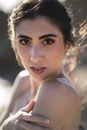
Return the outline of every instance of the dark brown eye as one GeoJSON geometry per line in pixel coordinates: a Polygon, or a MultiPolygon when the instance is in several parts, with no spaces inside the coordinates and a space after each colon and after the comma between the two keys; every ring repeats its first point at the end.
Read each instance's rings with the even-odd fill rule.
{"type": "Polygon", "coordinates": [[[45,39],[43,44],[46,45],[50,45],[54,43],[54,40],[52,38],[49,38],[45,39]]]}
{"type": "Polygon", "coordinates": [[[32,42],[28,39],[20,39],[19,42],[20,44],[25,45],[30,45],[31,43],[32,42]]]}

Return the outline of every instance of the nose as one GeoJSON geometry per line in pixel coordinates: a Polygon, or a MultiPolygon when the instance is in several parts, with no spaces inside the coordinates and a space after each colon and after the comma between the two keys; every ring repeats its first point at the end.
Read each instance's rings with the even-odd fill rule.
{"type": "Polygon", "coordinates": [[[32,62],[37,64],[38,63],[42,60],[42,49],[40,47],[36,46],[34,46],[33,48],[32,46],[31,55],[31,60],[32,62]]]}

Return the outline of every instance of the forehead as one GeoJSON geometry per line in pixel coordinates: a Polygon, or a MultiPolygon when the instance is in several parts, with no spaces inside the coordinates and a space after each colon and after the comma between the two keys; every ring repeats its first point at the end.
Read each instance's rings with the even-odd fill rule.
{"type": "Polygon", "coordinates": [[[17,33],[21,33],[26,34],[24,35],[31,34],[32,35],[33,33],[33,35],[37,33],[39,34],[37,35],[42,35],[44,33],[54,33],[62,35],[62,34],[59,28],[54,24],[50,21],[51,20],[45,17],[39,16],[41,17],[38,17],[34,19],[30,19],[22,20],[18,26],[16,28],[17,33]]]}

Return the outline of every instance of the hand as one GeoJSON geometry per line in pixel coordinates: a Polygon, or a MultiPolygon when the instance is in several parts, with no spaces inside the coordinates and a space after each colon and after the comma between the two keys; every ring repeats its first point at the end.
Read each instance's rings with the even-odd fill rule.
{"type": "Polygon", "coordinates": [[[32,129],[33,130],[41,130],[45,129],[46,130],[50,130],[48,128],[42,127],[34,124],[33,122],[44,124],[48,124],[49,122],[49,120],[47,118],[39,116],[33,115],[32,116],[31,112],[34,106],[35,102],[33,99],[28,105],[21,109],[14,115],[13,115],[6,120],[4,121],[3,125],[2,130],[9,130],[14,127],[15,129],[16,130],[20,130],[18,129],[23,130],[21,129],[30,130],[32,129]]]}

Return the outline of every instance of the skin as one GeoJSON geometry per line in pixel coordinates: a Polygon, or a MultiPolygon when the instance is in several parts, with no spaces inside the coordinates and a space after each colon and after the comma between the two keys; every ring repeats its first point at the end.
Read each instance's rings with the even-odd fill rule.
{"type": "MultiPolygon", "coordinates": [[[[67,85],[64,81],[60,82],[58,77],[62,77],[68,81],[69,82],[66,77],[63,73],[62,70],[62,63],[66,52],[69,47],[69,45],[65,46],[63,35],[62,33],[57,26],[50,22],[50,20],[44,17],[38,16],[38,17],[32,20],[25,20],[21,22],[20,23],[16,28],[16,44],[17,52],[21,60],[22,64],[26,70],[25,75],[23,74],[19,74],[19,75],[15,82],[16,89],[15,92],[17,92],[15,98],[15,93],[13,97],[13,102],[20,103],[17,101],[21,101],[21,96],[23,96],[25,92],[29,91],[29,97],[28,101],[30,101],[33,97],[35,101],[35,105],[33,101],[28,105],[24,108],[20,110],[15,114],[10,118],[7,119],[4,124],[3,130],[8,130],[6,129],[4,128],[11,128],[14,126],[16,130],[18,129],[23,130],[21,129],[30,130],[44,130],[78,130],[79,125],[80,121],[80,100],[75,90],[71,85],[70,83],[67,85]],[[28,122],[26,121],[31,121],[32,123],[28,122]],[[15,120],[18,119],[18,121],[15,120]],[[17,89],[20,88],[22,89],[17,89]]],[[[20,108],[26,105],[27,103],[25,104],[20,104],[20,108]]],[[[13,110],[13,106],[12,105],[11,110],[12,111],[13,110]]]]}
{"type": "Polygon", "coordinates": [[[16,30],[16,34],[17,46],[16,44],[18,54],[24,67],[25,68],[26,68],[31,75],[34,80],[38,80],[36,81],[39,85],[43,80],[50,78],[53,74],[53,76],[58,75],[61,73],[61,64],[65,54],[66,50],[66,49],[64,46],[64,42],[63,35],[58,28],[47,20],[46,18],[39,16],[39,17],[33,20],[26,20],[22,22],[21,22],[19,26],[17,26],[16,30]],[[30,67],[39,68],[43,67],[47,68],[45,69],[44,73],[38,74],[33,73],[33,72],[30,67]],[[28,43],[26,45],[22,46],[24,45],[19,43],[21,42],[25,42],[23,36],[27,36],[28,43]],[[53,36],[48,36],[51,35],[53,36]],[[53,61],[54,59],[54,63],[53,61]]]}
{"type": "MultiPolygon", "coordinates": [[[[29,123],[29,121],[34,122],[36,122],[44,124],[48,124],[49,122],[48,118],[47,117],[37,116],[31,114],[31,110],[32,110],[35,104],[35,101],[33,100],[31,100],[31,98],[27,101],[30,103],[25,104],[27,103],[22,102],[22,105],[19,101],[21,101],[21,96],[25,97],[25,94],[24,93],[28,91],[30,91],[29,80],[30,77],[27,71],[25,70],[24,70],[20,72],[16,78],[12,88],[12,97],[7,110],[4,117],[0,123],[1,128],[0,126],[0,128],[3,130],[17,130],[21,129],[19,130],[24,129],[22,128],[26,125],[27,129],[26,127],[26,130],[28,129],[28,130],[32,128],[32,130],[37,130],[35,129],[42,130],[40,129],[44,130],[44,128],[42,128],[32,123],[29,123]],[[20,103],[20,107],[17,107],[15,111],[15,114],[13,114],[13,110],[15,109],[15,101],[18,105],[20,103]],[[20,126],[20,120],[22,120],[22,126],[20,126]],[[16,120],[18,120],[19,118],[19,122],[16,122],[16,120]],[[10,115],[9,117],[10,113],[12,113],[11,117],[10,115]],[[27,119],[28,123],[26,124],[26,121],[27,119]],[[28,113],[30,112],[30,114],[26,114],[28,113]],[[26,107],[23,107],[24,106],[26,107]]],[[[45,128],[45,130],[49,130],[51,129],[45,128]]],[[[30,98],[30,95],[29,96],[30,98]]]]}

